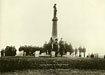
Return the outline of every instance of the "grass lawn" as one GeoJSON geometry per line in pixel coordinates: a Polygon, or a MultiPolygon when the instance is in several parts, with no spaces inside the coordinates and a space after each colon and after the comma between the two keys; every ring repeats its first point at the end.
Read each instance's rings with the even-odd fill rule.
{"type": "Polygon", "coordinates": [[[105,75],[105,70],[86,70],[72,69],[44,69],[46,70],[42,69],[44,70],[40,69],[39,70],[31,69],[32,70],[29,69],[27,70],[20,70],[22,71],[17,70],[14,72],[6,72],[1,74],[4,75],[105,75]]]}
{"type": "Polygon", "coordinates": [[[100,59],[84,58],[75,58],[69,57],[71,58],[63,57],[57,57],[53,58],[47,57],[37,57],[39,58],[31,57],[1,57],[0,60],[0,69],[2,72],[0,75],[105,75],[105,59],[100,59]]]}

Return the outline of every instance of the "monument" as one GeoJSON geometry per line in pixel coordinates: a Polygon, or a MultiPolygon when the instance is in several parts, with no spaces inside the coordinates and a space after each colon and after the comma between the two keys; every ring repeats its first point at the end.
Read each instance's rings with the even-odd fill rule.
{"type": "Polygon", "coordinates": [[[53,22],[52,25],[52,38],[55,42],[55,39],[57,39],[57,20],[58,22],[57,15],[57,10],[56,5],[55,3],[53,7],[54,9],[54,13],[52,21],[53,22]]]}

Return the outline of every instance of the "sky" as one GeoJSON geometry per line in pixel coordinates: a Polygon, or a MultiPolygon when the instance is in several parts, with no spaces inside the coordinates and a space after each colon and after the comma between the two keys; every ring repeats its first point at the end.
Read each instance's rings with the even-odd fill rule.
{"type": "Polygon", "coordinates": [[[105,0],[0,0],[0,21],[1,19],[0,24],[0,50],[4,48],[8,45],[9,46],[14,46],[18,49],[21,46],[28,45],[37,46],[41,46],[46,42],[44,41],[49,41],[52,31],[52,26],[53,10],[53,6],[55,2],[57,4],[57,8],[58,26],[58,37],[60,41],[61,36],[65,42],[66,40],[67,42],[72,44],[73,46],[73,48],[78,48],[79,46],[86,47],[87,53],[94,53],[105,54],[105,0]]]}

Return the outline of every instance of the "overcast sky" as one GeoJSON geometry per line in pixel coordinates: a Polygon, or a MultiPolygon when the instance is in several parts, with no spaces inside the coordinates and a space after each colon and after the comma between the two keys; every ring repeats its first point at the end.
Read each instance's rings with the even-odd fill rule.
{"type": "Polygon", "coordinates": [[[51,38],[53,12],[53,7],[54,3],[57,3],[57,7],[58,13],[57,11],[58,23],[58,38],[60,38],[62,37],[64,41],[68,41],[67,42],[72,44],[74,48],[76,47],[83,46],[81,47],[85,46],[87,50],[87,53],[96,53],[105,54],[105,0],[54,0],[56,1],[52,0],[1,0],[1,12],[0,10],[1,18],[1,22],[0,26],[1,30],[0,37],[0,45],[1,43],[0,49],[5,48],[5,46],[10,45],[16,46],[17,50],[20,45],[24,45],[41,46],[46,42],[44,41],[49,41],[50,36],[51,38]]]}

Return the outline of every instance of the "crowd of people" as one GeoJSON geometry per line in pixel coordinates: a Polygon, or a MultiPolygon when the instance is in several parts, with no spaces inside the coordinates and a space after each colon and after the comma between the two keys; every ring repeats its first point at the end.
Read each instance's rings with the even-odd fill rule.
{"type": "Polygon", "coordinates": [[[69,46],[68,49],[66,44],[65,46],[64,40],[63,42],[62,37],[58,43],[58,39],[56,39],[50,38],[50,42],[49,40],[48,44],[44,44],[44,49],[45,47],[46,53],[48,53],[51,57],[52,55],[52,51],[56,52],[55,53],[55,57],[57,57],[58,53],[61,55],[62,58],[62,55],[67,53],[67,51],[69,51],[73,52],[72,46],[69,46]]]}

